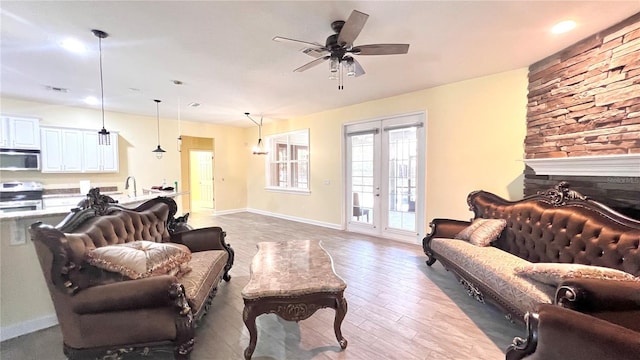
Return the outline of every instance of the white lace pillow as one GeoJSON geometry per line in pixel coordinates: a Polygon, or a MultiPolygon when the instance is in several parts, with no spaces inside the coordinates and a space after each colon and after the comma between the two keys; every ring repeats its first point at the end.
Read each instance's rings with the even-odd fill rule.
{"type": "Polygon", "coordinates": [[[459,239],[466,240],[477,246],[489,246],[491,242],[496,240],[506,226],[506,220],[502,219],[475,219],[469,226],[457,234],[454,238],[459,239]]]}
{"type": "Polygon", "coordinates": [[[599,279],[625,281],[640,281],[640,278],[634,276],[628,273],[614,269],[603,267],[579,264],[565,263],[535,263],[530,265],[514,267],[514,270],[517,275],[550,285],[556,286],[566,280],[574,278],[599,279]]]}
{"type": "Polygon", "coordinates": [[[87,254],[87,262],[97,267],[110,271],[120,273],[132,279],[137,279],[157,275],[170,273],[176,275],[189,271],[185,264],[191,260],[191,253],[187,247],[181,244],[165,243],[159,243],[141,240],[122,244],[105,246],[94,249],[87,254]]]}

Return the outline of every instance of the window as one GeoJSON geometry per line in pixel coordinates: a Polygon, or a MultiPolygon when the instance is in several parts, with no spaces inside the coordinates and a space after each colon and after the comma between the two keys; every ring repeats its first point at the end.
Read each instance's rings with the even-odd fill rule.
{"type": "Polygon", "coordinates": [[[268,188],[273,188],[289,190],[309,190],[309,131],[307,129],[283,134],[274,135],[266,137],[266,146],[270,149],[267,160],[267,166],[266,183],[268,188]]]}

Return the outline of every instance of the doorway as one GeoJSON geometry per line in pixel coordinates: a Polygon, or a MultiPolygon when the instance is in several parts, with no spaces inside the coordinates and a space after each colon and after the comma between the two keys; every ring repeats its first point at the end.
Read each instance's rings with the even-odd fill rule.
{"type": "Polygon", "coordinates": [[[425,163],[425,113],[418,113],[345,125],[346,157],[346,201],[347,207],[346,218],[347,230],[414,243],[418,243],[424,235],[424,213],[425,203],[424,199],[425,163]]]}
{"type": "Polygon", "coordinates": [[[214,198],[213,177],[213,159],[214,155],[212,151],[190,150],[189,154],[190,164],[190,182],[192,211],[211,210],[215,208],[214,198]]]}

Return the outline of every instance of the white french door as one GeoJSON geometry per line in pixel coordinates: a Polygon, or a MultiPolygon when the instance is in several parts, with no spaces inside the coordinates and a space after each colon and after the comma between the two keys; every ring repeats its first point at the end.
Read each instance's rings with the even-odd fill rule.
{"type": "Polygon", "coordinates": [[[347,230],[415,243],[424,236],[424,209],[425,119],[425,113],[419,113],[346,125],[344,129],[346,142],[346,198],[347,209],[346,218],[347,230]]]}

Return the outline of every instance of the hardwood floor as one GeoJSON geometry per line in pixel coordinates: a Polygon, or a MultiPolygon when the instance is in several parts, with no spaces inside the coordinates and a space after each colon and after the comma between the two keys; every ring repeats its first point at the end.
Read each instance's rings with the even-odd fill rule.
{"type": "MultiPolygon", "coordinates": [[[[213,360],[240,359],[249,340],[248,333],[242,320],[243,301],[240,293],[249,278],[249,265],[259,241],[280,241],[292,239],[320,239],[333,258],[336,272],[348,283],[345,293],[349,309],[342,325],[342,333],[348,341],[348,347],[341,351],[333,330],[334,311],[330,309],[319,310],[310,318],[297,323],[285,321],[272,314],[257,317],[258,343],[252,359],[264,360],[295,359],[404,359],[504,359],[504,353],[514,336],[524,336],[524,326],[511,323],[495,308],[477,302],[469,297],[453,276],[438,263],[429,268],[425,264],[425,256],[420,246],[284,220],[250,213],[210,216],[204,213],[196,213],[188,220],[194,227],[221,226],[227,233],[227,242],[234,248],[236,256],[229,283],[222,282],[209,312],[204,318],[196,332],[196,344],[190,359],[199,360],[213,360]]],[[[66,359],[62,353],[62,337],[58,326],[0,343],[2,360],[24,359],[66,359]]]]}

